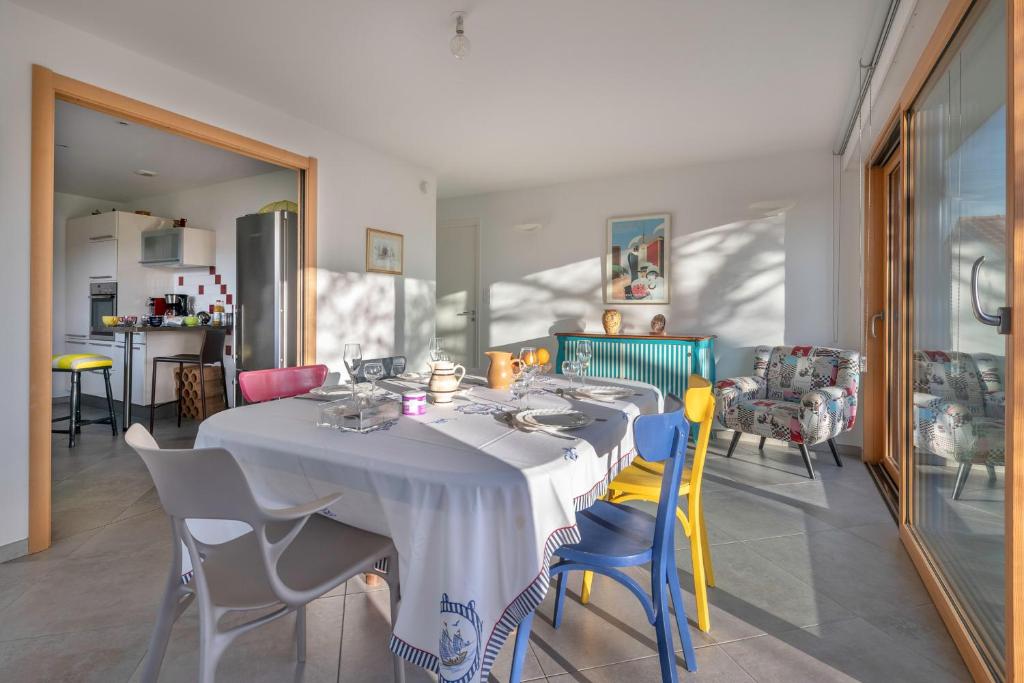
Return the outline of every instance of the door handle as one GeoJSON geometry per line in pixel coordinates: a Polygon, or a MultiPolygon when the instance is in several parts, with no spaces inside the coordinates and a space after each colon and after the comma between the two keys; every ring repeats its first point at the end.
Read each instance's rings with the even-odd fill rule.
{"type": "Polygon", "coordinates": [[[475,310],[471,310],[469,311],[463,311],[456,314],[458,316],[474,316],[476,312],[475,310]]]}
{"type": "Polygon", "coordinates": [[[973,263],[971,274],[971,300],[973,313],[976,319],[983,324],[996,327],[999,334],[1008,335],[1011,330],[1011,307],[999,307],[995,315],[983,311],[978,288],[978,276],[985,259],[983,255],[973,263]]]}
{"type": "Polygon", "coordinates": [[[871,317],[870,322],[870,334],[873,339],[877,339],[878,337],[876,329],[876,322],[885,320],[885,311],[881,311],[876,313],[871,317]]]}

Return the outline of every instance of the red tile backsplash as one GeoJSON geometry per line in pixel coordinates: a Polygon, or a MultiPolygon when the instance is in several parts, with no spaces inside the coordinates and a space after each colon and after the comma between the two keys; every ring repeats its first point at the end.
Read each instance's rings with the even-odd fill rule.
{"type": "Polygon", "coordinates": [[[178,284],[179,286],[183,286],[184,284],[184,277],[182,276],[178,276],[178,284]]]}
{"type": "Polygon", "coordinates": [[[228,305],[232,305],[233,303],[233,295],[231,294],[227,294],[225,303],[228,305]]]}
{"type": "Polygon", "coordinates": [[[225,284],[221,284],[220,287],[220,293],[222,294],[226,294],[227,292],[227,285],[225,284]]]}
{"type": "Polygon", "coordinates": [[[210,266],[209,269],[209,274],[213,275],[216,273],[215,266],[210,266]]]}
{"type": "Polygon", "coordinates": [[[216,275],[215,276],[215,284],[221,284],[221,283],[222,276],[219,274],[216,275]]]}
{"type": "Polygon", "coordinates": [[[205,292],[205,285],[200,284],[199,286],[198,284],[198,294],[202,296],[205,292]]]}

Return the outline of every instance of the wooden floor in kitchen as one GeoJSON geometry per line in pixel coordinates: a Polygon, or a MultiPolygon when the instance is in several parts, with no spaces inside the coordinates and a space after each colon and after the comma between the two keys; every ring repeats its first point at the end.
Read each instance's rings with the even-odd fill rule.
{"type": "MultiPolygon", "coordinates": [[[[905,681],[969,681],[969,676],[898,539],[895,526],[862,464],[850,458],[838,469],[827,452],[814,454],[819,480],[809,481],[797,451],[770,445],[762,454],[745,441],[731,460],[722,457],[727,443],[714,441],[706,472],[706,504],[717,586],[710,590],[712,633],[694,631],[699,673],[679,672],[683,681],[905,681]]],[[[103,425],[85,427],[78,447],[69,452],[65,437],[54,435],[53,548],[0,566],[0,680],[7,682],[92,681],[111,683],[137,680],[170,557],[169,527],[148,474],[140,459],[103,425]]],[[[312,604],[309,613],[308,660],[301,666],[295,663],[290,616],[244,636],[229,648],[219,666],[218,681],[325,681],[368,683],[392,681],[386,587],[369,587],[358,578],[312,604]]],[[[638,602],[625,589],[598,576],[591,605],[570,600],[561,629],[551,628],[552,600],[548,598],[536,619],[524,679],[571,683],[660,680],[655,637],[638,602]]],[[[197,672],[198,620],[193,607],[176,624],[160,681],[193,681],[197,672]]],[[[159,420],[154,434],[163,447],[190,447],[195,435],[194,422],[177,429],[173,420],[159,420]]],[[[511,651],[511,639],[496,664],[492,680],[507,681],[511,651]]],[[[683,586],[690,586],[689,554],[682,538],[677,551],[683,586]]],[[[435,681],[435,676],[408,666],[408,681],[435,681]]],[[[577,598],[579,577],[570,580],[570,597],[577,598]]],[[[687,593],[688,615],[694,620],[692,594],[687,593]]]]}

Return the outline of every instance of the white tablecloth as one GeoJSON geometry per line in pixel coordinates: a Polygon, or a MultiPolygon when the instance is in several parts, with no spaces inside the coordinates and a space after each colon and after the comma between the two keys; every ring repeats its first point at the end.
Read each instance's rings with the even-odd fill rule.
{"type": "MultiPolygon", "coordinates": [[[[226,410],[201,423],[196,447],[225,446],[241,462],[261,501],[273,505],[297,504],[339,490],[346,494],[324,514],[349,524],[392,537],[400,555],[401,605],[390,645],[393,651],[411,662],[438,673],[445,683],[471,683],[485,679],[508,633],[543,600],[548,588],[548,563],[555,548],[579,540],[574,513],[590,505],[605,492],[608,482],[634,459],[632,417],[661,410],[663,400],[657,388],[636,382],[599,380],[631,387],[635,395],[613,403],[570,399],[555,394],[554,389],[568,386],[561,376],[540,378],[530,408],[574,406],[599,420],[572,434],[576,440],[514,430],[494,415],[512,407],[510,395],[475,384],[469,394],[446,407],[429,405],[425,416],[403,417],[388,427],[365,435],[315,427],[317,401],[290,399],[226,410]]],[[[200,540],[219,543],[249,530],[238,523],[192,520],[189,527],[200,540]]],[[[394,390],[422,387],[407,382],[383,384],[394,390]]]]}

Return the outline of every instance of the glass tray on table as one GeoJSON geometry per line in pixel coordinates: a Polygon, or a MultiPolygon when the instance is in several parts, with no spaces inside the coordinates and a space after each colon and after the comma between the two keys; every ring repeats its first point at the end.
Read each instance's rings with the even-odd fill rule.
{"type": "Polygon", "coordinates": [[[385,424],[398,419],[401,413],[401,403],[390,397],[385,396],[372,398],[361,397],[356,406],[351,399],[338,400],[318,404],[316,426],[327,427],[346,431],[365,432],[373,430],[385,424]]]}

